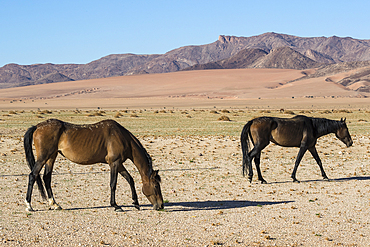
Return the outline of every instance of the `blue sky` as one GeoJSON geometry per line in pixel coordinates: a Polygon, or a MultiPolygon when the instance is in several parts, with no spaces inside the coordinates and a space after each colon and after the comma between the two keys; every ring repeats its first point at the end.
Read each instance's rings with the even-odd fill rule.
{"type": "Polygon", "coordinates": [[[0,0],[0,67],[11,62],[24,65],[40,63],[87,63],[107,55],[128,53],[143,54],[162,54],[181,46],[206,44],[216,41],[219,35],[252,36],[268,32],[284,33],[304,37],[329,36],[350,37],[361,39],[370,39],[370,0],[335,1],[316,0],[310,1],[269,1],[265,0],[251,1],[216,0],[210,1],[194,0],[182,1],[132,1],[119,0],[109,1],[81,0],[63,1],[0,0]]]}

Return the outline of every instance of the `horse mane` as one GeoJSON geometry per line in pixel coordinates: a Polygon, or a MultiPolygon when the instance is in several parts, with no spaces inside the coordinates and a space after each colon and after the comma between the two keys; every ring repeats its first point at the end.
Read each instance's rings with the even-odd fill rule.
{"type": "Polygon", "coordinates": [[[314,128],[317,133],[331,133],[336,131],[342,127],[343,127],[344,122],[339,121],[335,120],[332,120],[324,118],[311,118],[312,123],[314,128]]]}
{"type": "MultiPolygon", "coordinates": [[[[149,175],[148,173],[149,177],[150,177],[150,176],[153,172],[152,158],[151,157],[148,153],[144,146],[141,143],[131,132],[130,135],[134,141],[141,149],[144,153],[144,154],[146,157],[148,161],[148,165],[150,169],[149,170],[149,175]]],[[[160,181],[160,178],[159,179],[160,181]]]]}

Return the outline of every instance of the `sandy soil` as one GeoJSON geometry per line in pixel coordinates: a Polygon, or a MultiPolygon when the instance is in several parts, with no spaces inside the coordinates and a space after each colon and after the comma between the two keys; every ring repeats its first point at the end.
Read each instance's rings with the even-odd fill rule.
{"type": "MultiPolygon", "coordinates": [[[[117,202],[125,212],[118,213],[109,207],[109,169],[107,165],[79,166],[59,156],[56,162],[52,182],[56,200],[64,209],[60,211],[49,211],[35,187],[32,201],[35,212],[26,212],[24,203],[29,171],[24,159],[22,138],[25,128],[1,129],[0,142],[0,242],[2,246],[233,246],[369,246],[370,230],[370,202],[369,198],[370,146],[369,131],[352,132],[354,147],[348,148],[331,134],[318,140],[317,148],[330,181],[322,180],[318,166],[309,154],[305,155],[298,170],[297,177],[302,183],[293,183],[290,178],[295,158],[298,152],[298,148],[282,148],[272,144],[263,151],[261,168],[268,184],[259,184],[256,179],[250,184],[241,173],[241,154],[239,136],[206,135],[202,136],[161,136],[147,135],[138,137],[153,158],[155,168],[160,170],[165,207],[165,211],[154,211],[146,198],[142,194],[139,174],[132,163],[126,161],[126,167],[135,180],[141,206],[140,212],[131,205],[129,185],[122,177],[118,179],[117,202]]],[[[356,98],[356,93],[342,89],[331,83],[321,85],[319,79],[283,85],[286,81],[300,77],[300,72],[289,70],[236,70],[227,72],[181,72],[168,74],[106,79],[81,82],[69,82],[14,89],[0,90],[0,108],[7,112],[12,109],[38,109],[110,108],[114,109],[135,108],[199,108],[227,107],[275,109],[335,109],[340,108],[369,109],[369,99],[356,98]],[[253,90],[241,83],[247,76],[253,90]],[[237,78],[226,87],[219,78],[226,80],[237,78]],[[171,85],[171,81],[182,80],[178,85],[171,85]],[[313,94],[315,98],[304,98],[313,94]]],[[[6,124],[6,116],[0,119],[6,124]]]]}
{"type": "Polygon", "coordinates": [[[331,135],[320,139],[318,146],[330,182],[321,179],[319,169],[310,156],[306,154],[296,176],[302,183],[292,183],[290,176],[297,150],[270,145],[263,153],[262,166],[264,177],[269,183],[262,185],[255,181],[250,184],[241,174],[241,156],[238,138],[213,136],[207,137],[142,137],[142,141],[154,158],[155,167],[159,169],[162,177],[162,192],[166,202],[164,211],[154,211],[140,191],[140,179],[133,165],[128,161],[126,167],[135,179],[141,207],[139,212],[131,206],[129,187],[123,177],[118,180],[117,201],[124,209],[124,213],[116,213],[109,206],[109,176],[108,167],[104,165],[80,166],[61,158],[56,161],[53,185],[56,200],[65,209],[61,211],[49,211],[47,205],[41,199],[36,188],[33,197],[33,205],[36,212],[27,213],[23,202],[26,190],[27,172],[20,141],[2,138],[1,149],[16,148],[12,155],[1,157],[0,180],[1,196],[0,242],[6,246],[96,246],[100,245],[115,246],[298,246],[367,246],[370,234],[369,185],[369,136],[354,136],[355,147],[348,149],[331,135]]]}

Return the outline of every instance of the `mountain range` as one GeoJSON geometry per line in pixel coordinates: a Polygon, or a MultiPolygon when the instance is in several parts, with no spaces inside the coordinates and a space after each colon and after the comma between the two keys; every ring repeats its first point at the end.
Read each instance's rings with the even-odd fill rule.
{"type": "Polygon", "coordinates": [[[342,63],[363,66],[368,63],[354,63],[360,61],[370,61],[370,40],[361,40],[348,37],[344,38],[338,37],[303,37],[274,33],[265,33],[257,36],[241,37],[220,35],[217,41],[212,43],[198,46],[186,46],[175,49],[163,54],[142,55],[128,54],[115,54],[106,56],[86,64],[40,64],[28,65],[8,64],[0,68],[0,88],[5,88],[66,81],[91,79],[140,74],[173,72],[183,70],[214,69],[260,68],[304,69],[313,68],[320,68],[342,63]]]}

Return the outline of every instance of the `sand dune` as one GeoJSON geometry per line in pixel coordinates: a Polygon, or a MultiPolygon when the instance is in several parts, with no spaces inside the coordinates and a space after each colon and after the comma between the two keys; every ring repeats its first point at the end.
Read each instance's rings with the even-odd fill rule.
{"type": "MultiPolygon", "coordinates": [[[[131,107],[170,105],[218,105],[220,100],[232,100],[231,105],[245,104],[252,101],[262,99],[275,101],[290,98],[321,97],[358,97],[358,93],[347,89],[333,82],[327,81],[325,77],[302,80],[289,83],[288,82],[303,76],[302,70],[278,69],[232,69],[228,70],[185,71],[163,74],[157,74],[139,75],[78,81],[73,81],[14,88],[0,90],[0,103],[4,109],[22,107],[38,107],[47,105],[54,108],[63,107],[117,107],[125,105],[129,102],[131,107]]],[[[337,74],[334,79],[339,80],[348,74],[337,74]]]]}

